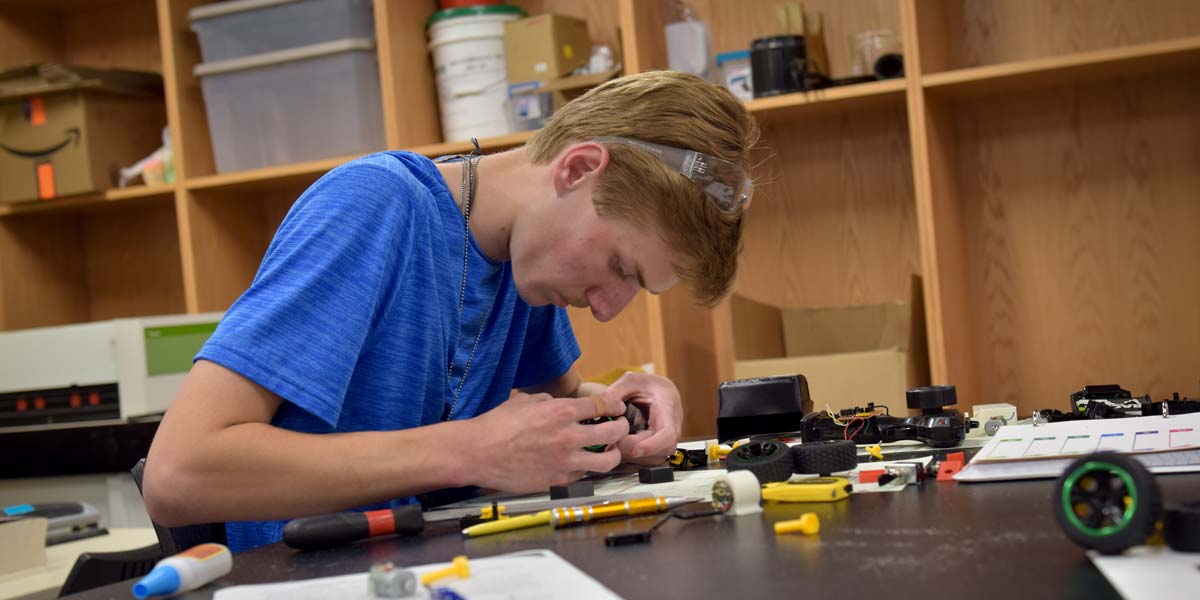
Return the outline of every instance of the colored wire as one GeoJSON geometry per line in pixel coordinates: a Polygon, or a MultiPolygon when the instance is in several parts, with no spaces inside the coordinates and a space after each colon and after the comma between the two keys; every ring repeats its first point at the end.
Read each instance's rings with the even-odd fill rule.
{"type": "Polygon", "coordinates": [[[859,425],[858,429],[855,430],[853,434],[850,434],[849,439],[852,440],[864,429],[867,423],[867,419],[862,419],[862,423],[859,425]]]}
{"type": "Polygon", "coordinates": [[[839,421],[837,415],[827,403],[826,406],[826,413],[830,418],[836,425],[844,427],[846,424],[839,421]]]}
{"type": "Polygon", "coordinates": [[[853,439],[849,432],[852,424],[857,420],[863,420],[862,417],[855,416],[850,419],[847,422],[843,427],[843,439],[848,440],[853,439]]]}

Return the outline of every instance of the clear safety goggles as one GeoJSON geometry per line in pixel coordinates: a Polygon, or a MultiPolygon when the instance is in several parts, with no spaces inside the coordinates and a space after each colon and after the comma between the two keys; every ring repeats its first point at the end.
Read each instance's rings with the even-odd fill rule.
{"type": "Polygon", "coordinates": [[[603,143],[617,143],[637,148],[649,152],[658,158],[662,163],[698,184],[704,193],[711,198],[716,206],[723,212],[732,213],[739,209],[749,207],[754,185],[747,173],[736,163],[694,151],[625,137],[599,137],[594,140],[603,143]]]}

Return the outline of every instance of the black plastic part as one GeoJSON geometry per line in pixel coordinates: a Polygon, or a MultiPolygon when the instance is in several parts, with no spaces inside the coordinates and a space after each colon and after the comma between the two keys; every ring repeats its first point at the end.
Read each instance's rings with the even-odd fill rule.
{"type": "Polygon", "coordinates": [[[642,431],[647,428],[648,418],[646,410],[639,405],[628,401],[624,415],[629,424],[629,434],[634,434],[642,431]]]}
{"type": "Polygon", "coordinates": [[[550,491],[550,499],[559,499],[589,497],[594,495],[594,484],[590,481],[577,481],[567,485],[559,485],[551,486],[550,491]]]}
{"type": "Polygon", "coordinates": [[[790,447],[795,473],[828,475],[835,472],[846,471],[857,467],[857,450],[854,441],[819,441],[800,444],[790,447]]]}
{"type": "Polygon", "coordinates": [[[666,464],[661,466],[647,467],[640,467],[638,473],[640,483],[645,483],[649,484],[670,482],[674,480],[673,473],[673,469],[666,464]]]}
{"type": "MultiPolygon", "coordinates": [[[[346,512],[294,519],[286,524],[283,530],[283,542],[289,546],[301,550],[313,550],[340,546],[372,536],[367,514],[362,512],[346,512]]],[[[391,531],[380,532],[379,535],[420,533],[425,526],[420,505],[413,504],[399,506],[383,510],[392,512],[394,527],[391,531]]]]}
{"type": "Polygon", "coordinates": [[[889,53],[881,56],[877,59],[874,65],[873,70],[875,77],[879,79],[887,79],[900,78],[904,77],[904,62],[902,54],[894,53],[889,53]]]}
{"type": "Polygon", "coordinates": [[[648,542],[652,535],[652,530],[646,530],[637,532],[623,533],[610,533],[605,539],[606,546],[617,546],[630,545],[648,542]]]}
{"type": "Polygon", "coordinates": [[[806,378],[799,374],[786,376],[748,379],[723,382],[718,390],[717,438],[724,442],[761,434],[786,432],[799,430],[804,415],[813,409],[806,378]]]}
{"type": "Polygon", "coordinates": [[[807,57],[805,37],[795,35],[781,35],[752,40],[750,47],[751,72],[755,98],[766,97],[806,90],[807,57]]]}
{"type": "Polygon", "coordinates": [[[1100,452],[1081,457],[1070,464],[1056,482],[1051,501],[1056,519],[1067,536],[1081,547],[1107,554],[1119,554],[1128,548],[1145,542],[1153,531],[1162,513],[1161,494],[1155,477],[1137,459],[1114,452],[1100,452]],[[1137,501],[1133,513],[1125,516],[1126,498],[1136,493],[1137,501]],[[1076,520],[1087,520],[1089,531],[1076,525],[1066,511],[1074,510],[1076,520]],[[1133,482],[1133,490],[1127,489],[1123,475],[1133,482]],[[1088,510],[1088,515],[1080,515],[1076,505],[1088,510]],[[1103,534],[1097,532],[1111,527],[1113,531],[1103,534]],[[1075,477],[1074,484],[1068,487],[1067,482],[1075,477]]]}
{"type": "Polygon", "coordinates": [[[779,481],[785,481],[789,479],[794,471],[793,459],[786,443],[775,441],[758,441],[744,444],[733,449],[727,457],[726,462],[728,471],[747,470],[754,474],[761,484],[779,481]]]}
{"type": "Polygon", "coordinates": [[[59,592],[59,597],[78,593],[98,587],[142,576],[148,573],[163,556],[157,543],[138,549],[115,552],[85,552],[79,555],[59,592]]]}
{"type": "Polygon", "coordinates": [[[1200,552],[1200,501],[1194,501],[1168,507],[1163,521],[1163,537],[1168,546],[1174,551],[1193,553],[1200,552]]]}
{"type": "Polygon", "coordinates": [[[957,395],[955,385],[939,385],[913,388],[906,391],[906,400],[909,409],[928,411],[933,410],[939,410],[945,407],[957,404],[957,395]]]}

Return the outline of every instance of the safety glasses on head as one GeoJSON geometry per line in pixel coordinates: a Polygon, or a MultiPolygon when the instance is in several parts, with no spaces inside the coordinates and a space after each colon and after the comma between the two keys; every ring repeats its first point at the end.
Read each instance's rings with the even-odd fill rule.
{"type": "Polygon", "coordinates": [[[603,143],[616,143],[640,149],[652,154],[668,167],[678,172],[699,185],[704,193],[711,198],[716,206],[723,212],[731,213],[749,206],[753,190],[753,185],[751,179],[742,167],[736,163],[691,150],[623,137],[599,137],[594,140],[603,143]]]}

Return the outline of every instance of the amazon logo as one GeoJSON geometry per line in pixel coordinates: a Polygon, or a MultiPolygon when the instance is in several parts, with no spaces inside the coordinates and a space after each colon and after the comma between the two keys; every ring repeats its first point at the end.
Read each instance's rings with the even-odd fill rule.
{"type": "Polygon", "coordinates": [[[0,143],[0,148],[13,155],[25,158],[34,159],[49,156],[70,145],[78,145],[81,135],[79,128],[71,128],[64,132],[67,137],[61,142],[43,149],[25,150],[13,148],[5,144],[0,143]]]}

